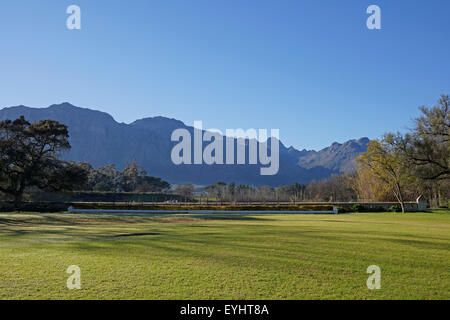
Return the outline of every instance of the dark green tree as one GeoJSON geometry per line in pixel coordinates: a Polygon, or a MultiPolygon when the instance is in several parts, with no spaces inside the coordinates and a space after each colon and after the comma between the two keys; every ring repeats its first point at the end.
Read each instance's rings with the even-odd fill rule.
{"type": "Polygon", "coordinates": [[[100,167],[96,170],[95,169],[90,177],[91,181],[92,179],[93,190],[103,192],[116,192],[121,191],[121,176],[120,171],[117,170],[114,164],[109,165],[100,167]]]}
{"type": "Polygon", "coordinates": [[[0,191],[13,196],[16,207],[20,207],[26,187],[36,187],[40,189],[53,191],[72,190],[78,185],[84,183],[87,178],[86,172],[80,167],[71,162],[66,162],[59,160],[59,154],[70,149],[68,130],[65,125],[53,120],[45,120],[33,123],[28,122],[23,116],[14,121],[8,120],[0,122],[0,191]]]}
{"type": "Polygon", "coordinates": [[[144,176],[139,179],[139,183],[136,189],[134,190],[137,192],[162,192],[166,190],[170,189],[171,185],[167,182],[163,180],[160,178],[149,176],[144,176]]]}
{"type": "Polygon", "coordinates": [[[127,165],[124,169],[120,174],[120,180],[121,189],[126,192],[131,192],[135,191],[138,185],[142,182],[143,178],[147,176],[147,172],[139,165],[134,161],[128,162],[127,161],[127,165]]]}
{"type": "Polygon", "coordinates": [[[209,195],[215,198],[220,201],[221,206],[227,194],[227,184],[224,182],[215,182],[214,184],[206,187],[205,190],[208,194],[209,195]]]}
{"type": "Polygon", "coordinates": [[[188,183],[188,184],[177,185],[176,188],[176,193],[184,197],[186,203],[194,198],[195,191],[195,189],[194,185],[188,183]]]}

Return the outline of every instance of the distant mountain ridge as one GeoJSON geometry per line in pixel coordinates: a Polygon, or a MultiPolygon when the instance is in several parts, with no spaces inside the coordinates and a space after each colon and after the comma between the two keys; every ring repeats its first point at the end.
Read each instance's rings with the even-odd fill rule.
{"type": "Polygon", "coordinates": [[[369,139],[365,137],[357,140],[350,140],[344,143],[340,143],[334,142],[331,146],[319,151],[310,151],[299,157],[298,164],[300,166],[308,169],[313,167],[322,166],[335,172],[343,173],[354,171],[354,159],[361,153],[366,151],[369,139]]]}
{"type": "Polygon", "coordinates": [[[9,107],[0,110],[0,121],[7,119],[15,119],[22,115],[29,121],[35,121],[49,119],[60,121],[69,127],[70,141],[72,148],[68,154],[64,154],[63,158],[71,160],[88,162],[96,167],[113,163],[119,168],[123,167],[127,160],[134,159],[146,169],[151,175],[160,177],[172,183],[184,183],[188,182],[205,185],[218,181],[229,182],[233,181],[239,184],[266,185],[276,186],[296,182],[304,183],[329,177],[333,173],[350,172],[354,167],[354,158],[366,150],[369,139],[351,140],[341,144],[335,142],[329,147],[319,151],[304,150],[300,151],[292,147],[287,148],[280,141],[280,169],[278,174],[273,176],[260,176],[260,165],[178,165],[173,164],[170,157],[172,148],[176,143],[170,140],[173,129],[184,128],[191,132],[193,128],[185,125],[182,121],[161,117],[154,117],[137,120],[130,124],[118,123],[109,113],[74,106],[69,103],[63,103],[43,108],[32,108],[24,106],[9,107]]]}

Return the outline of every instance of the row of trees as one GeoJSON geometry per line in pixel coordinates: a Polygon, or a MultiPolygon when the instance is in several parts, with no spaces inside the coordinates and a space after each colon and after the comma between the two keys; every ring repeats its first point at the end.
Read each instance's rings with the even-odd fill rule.
{"type": "Polygon", "coordinates": [[[277,187],[263,186],[237,185],[234,182],[227,184],[223,182],[217,182],[205,189],[207,195],[210,199],[214,199],[222,203],[227,202],[241,203],[252,202],[289,202],[293,204],[304,201],[318,201],[322,202],[329,201],[355,201],[357,197],[355,192],[350,185],[350,177],[355,175],[333,175],[331,178],[320,181],[314,181],[308,184],[293,183],[289,185],[277,187]]]}
{"type": "Polygon", "coordinates": [[[169,189],[171,184],[159,178],[148,176],[145,170],[133,160],[128,162],[126,166],[123,170],[119,170],[112,164],[107,166],[103,166],[96,169],[92,167],[89,163],[78,163],[77,166],[81,167],[87,174],[87,178],[84,184],[78,187],[77,189],[85,191],[120,192],[137,192],[141,193],[146,192],[161,192],[169,189]]]}
{"type": "Polygon", "coordinates": [[[13,121],[7,120],[0,122],[0,192],[13,197],[16,207],[21,204],[24,193],[28,190],[40,190],[53,192],[78,190],[89,191],[159,192],[171,188],[168,183],[158,178],[148,176],[146,172],[134,161],[128,162],[126,167],[121,171],[117,170],[113,164],[95,169],[88,163],[78,163],[71,161],[64,161],[59,159],[61,154],[70,150],[68,128],[64,124],[51,120],[46,120],[30,123],[23,116],[13,121]]]}

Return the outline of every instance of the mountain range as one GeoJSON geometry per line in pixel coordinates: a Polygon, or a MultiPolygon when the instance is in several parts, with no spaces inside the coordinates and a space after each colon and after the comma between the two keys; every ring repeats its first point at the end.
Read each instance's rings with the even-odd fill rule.
{"type": "Polygon", "coordinates": [[[326,178],[333,174],[348,172],[354,170],[354,158],[366,150],[369,139],[365,138],[339,143],[335,142],[331,146],[319,151],[309,150],[299,150],[279,144],[279,155],[280,161],[278,174],[271,176],[260,176],[260,165],[209,165],[205,164],[197,165],[175,165],[171,160],[171,150],[178,142],[171,142],[171,135],[174,130],[182,128],[192,133],[195,128],[185,125],[182,121],[161,117],[154,117],[137,120],[130,124],[120,123],[114,120],[112,116],[104,112],[77,107],[69,103],[54,104],[46,108],[34,108],[23,106],[8,107],[0,110],[0,121],[8,119],[13,120],[23,115],[28,121],[34,121],[50,119],[59,121],[67,125],[69,129],[69,140],[72,148],[68,153],[62,154],[62,159],[89,162],[95,167],[111,164],[115,164],[119,168],[123,168],[128,160],[136,160],[150,175],[160,177],[172,183],[192,183],[200,185],[206,185],[219,181],[230,182],[234,181],[238,184],[267,185],[275,186],[289,184],[293,182],[305,183],[326,178]]]}

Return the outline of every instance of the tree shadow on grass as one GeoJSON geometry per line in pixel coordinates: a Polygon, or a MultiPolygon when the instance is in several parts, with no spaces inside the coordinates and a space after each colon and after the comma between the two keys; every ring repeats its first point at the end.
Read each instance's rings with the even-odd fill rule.
{"type": "Polygon", "coordinates": [[[263,219],[258,217],[253,214],[245,214],[241,213],[237,214],[231,214],[233,213],[229,214],[190,214],[189,216],[204,220],[211,220],[234,221],[232,220],[239,221],[267,221],[267,219],[263,219]]]}
{"type": "MultiPolygon", "coordinates": [[[[236,240],[233,230],[243,242],[247,237],[254,237],[253,241],[258,241],[259,237],[272,237],[276,239],[278,234],[283,236],[279,241],[293,244],[311,241],[343,241],[356,243],[362,241],[377,241],[428,249],[448,250],[448,238],[444,237],[419,235],[401,232],[369,230],[349,230],[345,228],[323,228],[312,226],[285,226],[273,228],[262,224],[248,225],[230,224],[226,226],[233,229],[220,232],[199,233],[192,229],[185,234],[177,231],[177,224],[190,228],[212,228],[216,230],[223,226],[213,224],[209,225],[200,223],[207,221],[277,221],[277,218],[263,218],[259,215],[249,214],[231,214],[134,214],[125,216],[120,214],[88,215],[71,215],[65,216],[50,214],[31,215],[14,218],[0,216],[0,232],[13,236],[36,235],[38,240],[46,240],[45,238],[62,241],[105,241],[118,240],[126,238],[133,239],[151,240],[153,236],[169,237],[167,241],[183,241],[198,245],[210,245],[211,241],[219,247],[228,246],[227,240],[236,240]],[[150,223],[153,222],[174,223],[174,233],[161,232],[148,225],[139,227],[139,223],[150,223]],[[124,233],[122,227],[131,223],[136,224],[136,230],[130,230],[130,233],[124,233]],[[114,227],[109,229],[109,224],[114,227]],[[219,237],[223,244],[219,243],[219,237]]],[[[345,222],[339,220],[327,219],[331,222],[345,222]]]]}
{"type": "Polygon", "coordinates": [[[4,218],[0,218],[0,226],[15,226],[23,224],[23,222],[19,220],[15,219],[4,218]]]}
{"type": "Polygon", "coordinates": [[[162,233],[132,233],[128,234],[123,234],[113,235],[110,237],[115,238],[134,237],[147,236],[153,236],[162,235],[162,233]]]}

